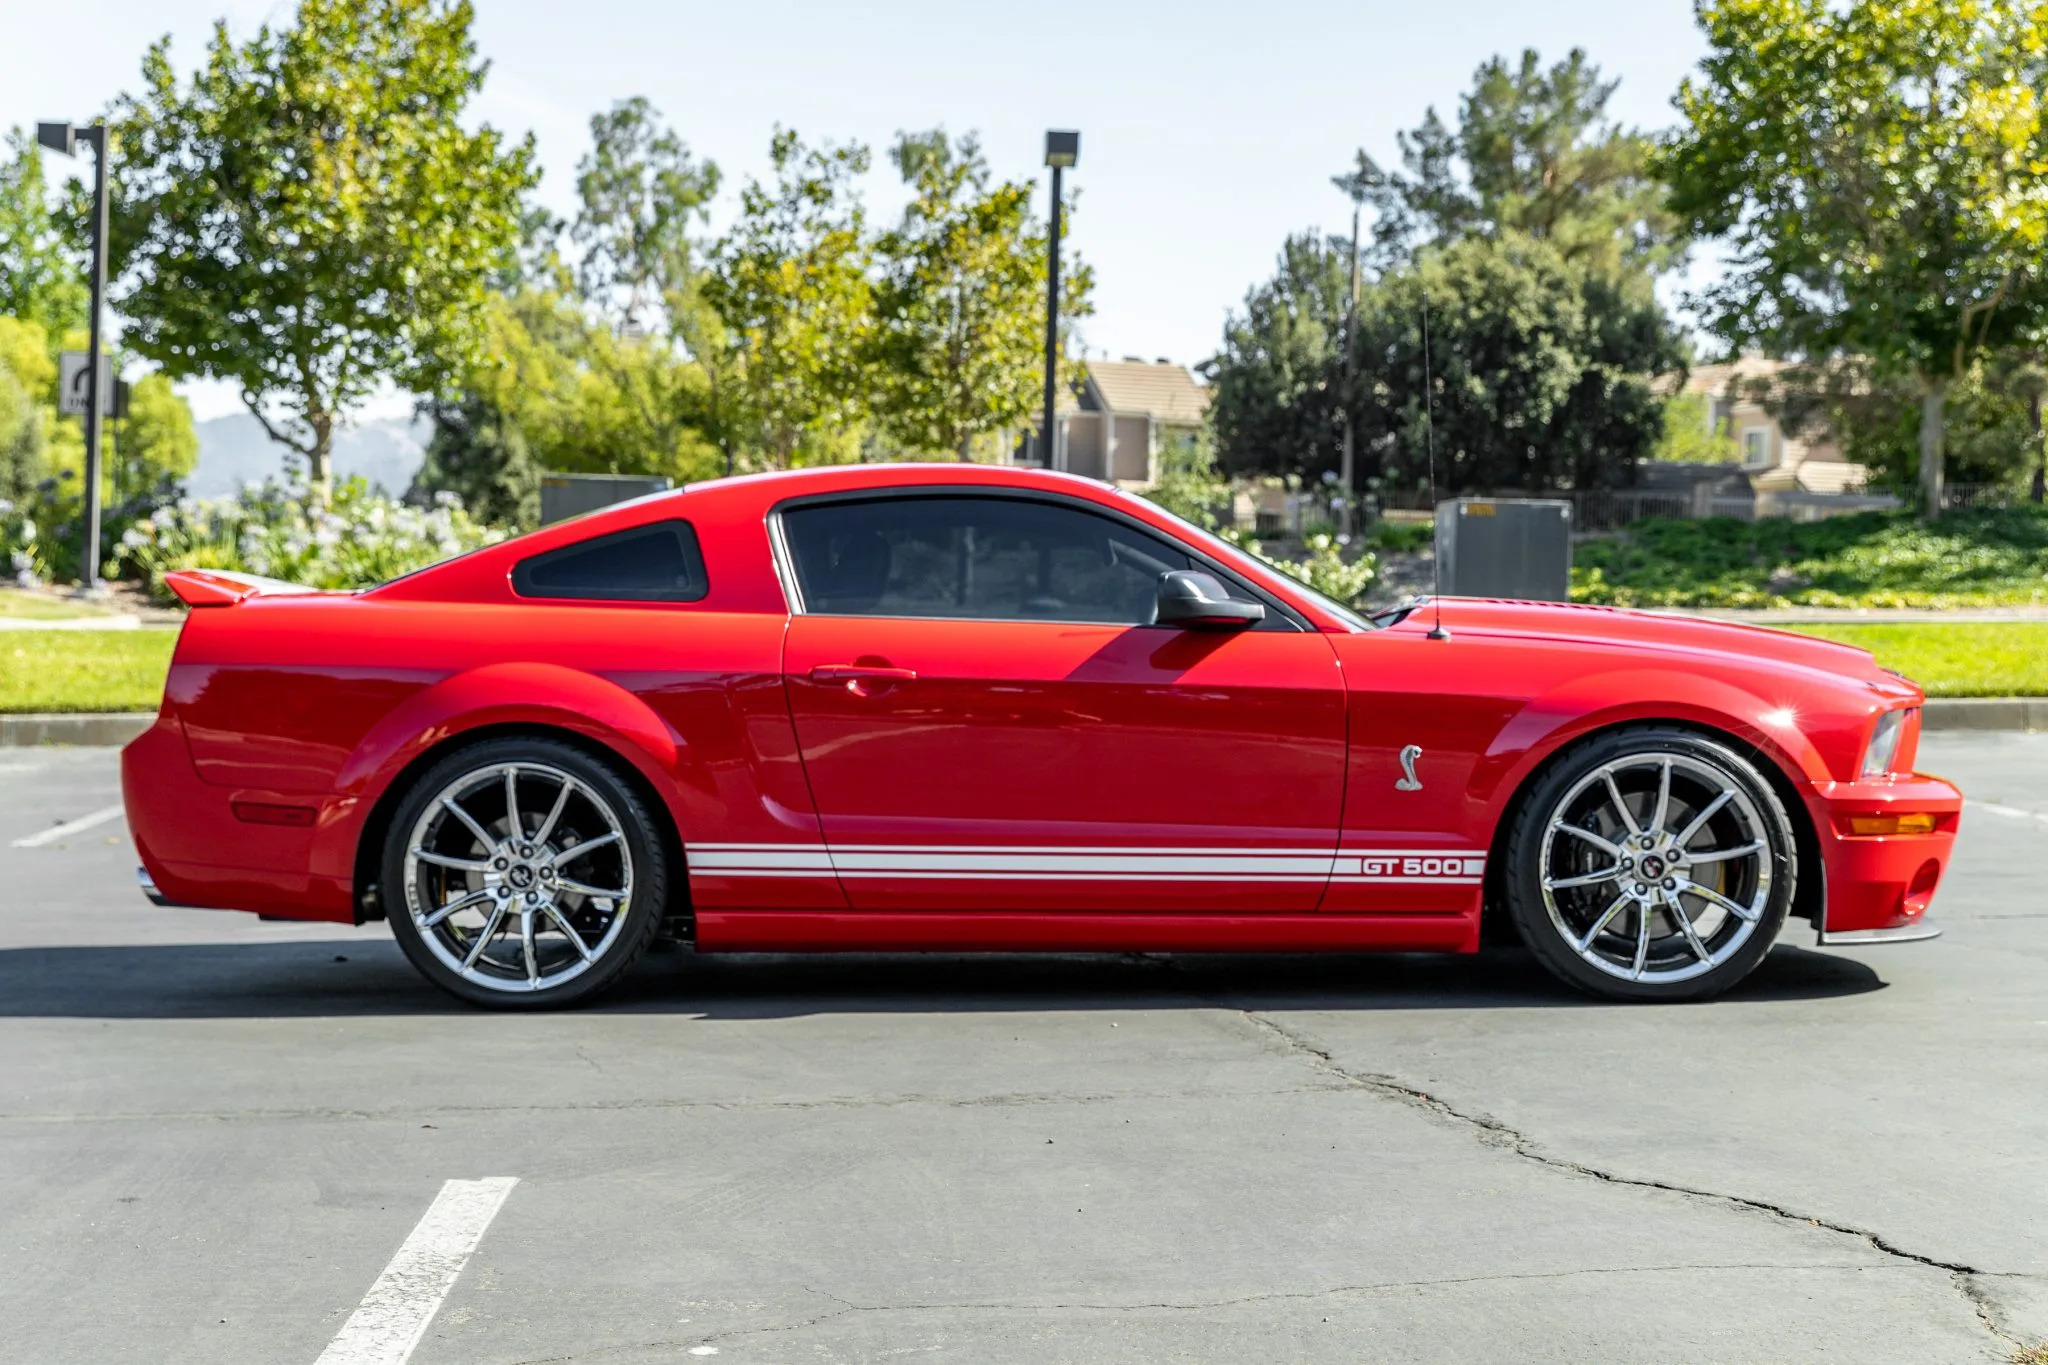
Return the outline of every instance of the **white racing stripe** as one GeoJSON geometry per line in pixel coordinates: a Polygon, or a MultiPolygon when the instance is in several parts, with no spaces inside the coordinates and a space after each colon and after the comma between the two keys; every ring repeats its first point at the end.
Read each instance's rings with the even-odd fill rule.
{"type": "Polygon", "coordinates": [[[33,835],[14,840],[11,846],[17,848],[29,848],[42,846],[124,816],[124,806],[114,805],[93,812],[73,820],[59,824],[33,835]]]}
{"type": "Polygon", "coordinates": [[[433,1317],[518,1179],[513,1177],[448,1181],[354,1312],[317,1360],[316,1365],[402,1365],[414,1352],[433,1317]]]}
{"type": "Polygon", "coordinates": [[[1142,882],[1351,882],[1470,885],[1482,880],[1485,855],[1462,849],[1364,849],[950,845],[690,844],[686,851],[693,875],[739,878],[808,876],[852,878],[1142,882]]]}

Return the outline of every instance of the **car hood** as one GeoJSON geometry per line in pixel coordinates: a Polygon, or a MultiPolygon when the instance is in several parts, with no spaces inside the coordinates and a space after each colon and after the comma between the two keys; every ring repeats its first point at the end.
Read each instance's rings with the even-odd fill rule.
{"type": "Polygon", "coordinates": [[[1757,625],[1594,605],[1449,597],[1424,603],[1394,627],[1408,632],[1431,629],[1440,604],[1442,623],[1454,633],[1533,638],[1662,651],[1687,652],[1811,670],[1872,685],[1882,693],[1919,697],[1919,688],[1879,666],[1870,652],[1855,646],[1757,625]]]}

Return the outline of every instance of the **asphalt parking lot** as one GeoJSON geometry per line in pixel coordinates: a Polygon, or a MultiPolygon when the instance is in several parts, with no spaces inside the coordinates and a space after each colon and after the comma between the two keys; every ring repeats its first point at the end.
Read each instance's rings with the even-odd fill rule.
{"type": "Polygon", "coordinates": [[[132,849],[119,819],[50,835],[119,801],[113,751],[0,749],[0,1319],[12,1362],[354,1362],[401,1359],[407,1328],[350,1315],[461,1268],[410,1360],[426,1365],[509,1362],[1138,1361],[2006,1361],[2048,1332],[2048,735],[1929,736],[1921,764],[1958,780],[1973,799],[1932,944],[1821,953],[1799,923],[1743,989],[1706,1007],[1607,1007],[1570,996],[1517,953],[1431,958],[650,958],[620,999],[585,1013],[516,1018],[459,1008],[414,976],[383,929],[308,928],[147,905],[134,890],[132,849]],[[490,1179],[468,1263],[414,1233],[446,1182],[490,1179]]]}

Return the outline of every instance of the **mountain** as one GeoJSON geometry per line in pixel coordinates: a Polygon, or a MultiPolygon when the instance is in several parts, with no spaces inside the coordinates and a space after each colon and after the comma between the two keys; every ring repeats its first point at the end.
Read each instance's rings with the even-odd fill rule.
{"type": "MultiPolygon", "coordinates": [[[[195,424],[200,446],[196,467],[186,481],[187,491],[197,497],[218,497],[237,492],[244,484],[282,475],[288,449],[271,440],[251,414],[236,413],[195,424]]],[[[432,426],[423,420],[395,417],[360,422],[335,434],[332,460],[335,479],[360,476],[394,496],[404,493],[421,463],[432,426]]]]}

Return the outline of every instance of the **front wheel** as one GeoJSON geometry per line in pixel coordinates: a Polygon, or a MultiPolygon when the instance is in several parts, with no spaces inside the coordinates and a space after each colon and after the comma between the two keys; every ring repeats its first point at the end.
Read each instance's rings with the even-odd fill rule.
{"type": "Polygon", "coordinates": [[[410,960],[429,980],[467,1001],[496,1007],[537,1008],[581,1002],[610,986],[644,953],[660,924],[667,892],[663,844],[647,808],[613,766],[570,745],[540,737],[484,741],[451,754],[421,776],[392,819],[383,858],[383,884],[395,937],[410,960]]]}
{"type": "Polygon", "coordinates": [[[1533,954],[1558,977],[1589,993],[1622,1000],[1677,1001],[1711,997],[1738,983],[1763,959],[1782,925],[1796,884],[1796,848],[1787,811],[1754,765],[1733,750],[1694,732],[1664,727],[1639,727],[1608,733],[1572,751],[1542,777],[1519,812],[1508,846],[1507,899],[1514,925],[1533,954]]]}

